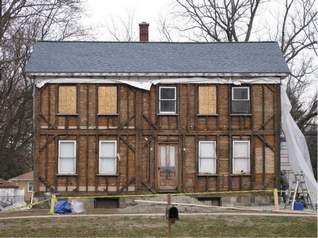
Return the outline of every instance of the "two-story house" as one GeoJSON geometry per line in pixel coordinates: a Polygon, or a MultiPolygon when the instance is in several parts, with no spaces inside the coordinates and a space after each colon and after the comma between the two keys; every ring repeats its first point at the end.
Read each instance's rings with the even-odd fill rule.
{"type": "Polygon", "coordinates": [[[279,182],[280,160],[280,82],[288,75],[289,71],[276,42],[209,43],[183,42],[148,42],[148,25],[143,23],[140,27],[141,42],[91,42],[80,41],[60,42],[40,41],[35,44],[30,62],[27,67],[28,78],[35,81],[34,96],[34,189],[37,193],[53,190],[62,194],[77,195],[119,193],[142,193],[146,191],[165,191],[188,192],[256,190],[254,189],[275,188],[279,182]]]}

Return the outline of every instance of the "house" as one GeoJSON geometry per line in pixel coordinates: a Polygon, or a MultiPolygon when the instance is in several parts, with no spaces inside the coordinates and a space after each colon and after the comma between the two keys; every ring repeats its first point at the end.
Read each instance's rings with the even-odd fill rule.
{"type": "Polygon", "coordinates": [[[28,77],[35,81],[34,94],[34,192],[54,191],[67,195],[87,195],[154,192],[168,192],[242,191],[273,188],[278,186],[280,165],[280,83],[290,73],[276,42],[209,43],[179,42],[148,42],[148,24],[142,23],[140,27],[140,42],[90,42],[80,41],[60,42],[40,41],[35,44],[27,70],[28,77]]]}
{"type": "Polygon", "coordinates": [[[20,189],[18,185],[12,182],[1,179],[0,180],[0,211],[3,209],[19,204],[23,204],[24,200],[24,191],[20,189]]]}
{"type": "Polygon", "coordinates": [[[9,179],[9,181],[13,182],[18,185],[19,188],[24,190],[24,198],[26,202],[29,202],[31,199],[33,191],[33,171],[31,171],[26,173],[25,173],[16,177],[9,179]]]}

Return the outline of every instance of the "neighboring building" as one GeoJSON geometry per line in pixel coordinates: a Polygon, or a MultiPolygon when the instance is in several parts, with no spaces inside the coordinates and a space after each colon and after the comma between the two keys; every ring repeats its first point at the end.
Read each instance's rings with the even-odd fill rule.
{"type": "Polygon", "coordinates": [[[26,173],[25,173],[16,177],[9,179],[9,181],[11,181],[18,185],[20,189],[24,189],[24,197],[26,202],[29,202],[31,199],[33,191],[33,171],[31,171],[26,173]]]}
{"type": "Polygon", "coordinates": [[[8,207],[16,205],[24,202],[24,194],[23,190],[19,189],[19,186],[16,184],[12,182],[1,179],[0,180],[0,211],[5,208],[8,207]]]}
{"type": "Polygon", "coordinates": [[[28,77],[36,82],[34,94],[34,190],[39,193],[51,190],[65,195],[98,194],[153,191],[166,191],[191,192],[249,190],[277,187],[279,183],[280,159],[280,82],[288,75],[289,71],[276,42],[208,43],[178,43],[148,42],[148,25],[141,24],[141,42],[52,42],[42,41],[35,44],[27,72],[28,77]]]}

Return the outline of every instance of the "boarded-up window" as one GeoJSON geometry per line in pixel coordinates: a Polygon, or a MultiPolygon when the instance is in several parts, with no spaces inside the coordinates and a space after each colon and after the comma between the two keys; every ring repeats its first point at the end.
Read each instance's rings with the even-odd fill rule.
{"type": "Polygon", "coordinates": [[[68,114],[76,114],[76,86],[60,86],[59,89],[59,113],[68,114]]]}
{"type": "Polygon", "coordinates": [[[102,86],[98,88],[98,113],[101,114],[116,114],[117,112],[117,87],[115,86],[102,86]]]}
{"type": "Polygon", "coordinates": [[[216,87],[214,86],[199,86],[199,114],[215,114],[216,112],[216,87]]]}

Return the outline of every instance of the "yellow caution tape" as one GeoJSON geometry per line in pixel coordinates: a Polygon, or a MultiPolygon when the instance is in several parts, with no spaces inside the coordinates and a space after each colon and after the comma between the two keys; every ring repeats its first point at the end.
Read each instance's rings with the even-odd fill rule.
{"type": "Polygon", "coordinates": [[[262,190],[255,190],[235,191],[224,191],[204,192],[191,192],[181,193],[176,192],[168,193],[156,193],[136,194],[117,194],[99,195],[79,196],[61,196],[57,195],[57,197],[61,199],[76,198],[119,198],[140,197],[152,197],[157,196],[170,194],[172,196],[188,196],[205,195],[226,194],[232,194],[253,193],[262,193],[260,192],[267,193],[271,193],[275,190],[271,189],[266,189],[262,190]]]}

